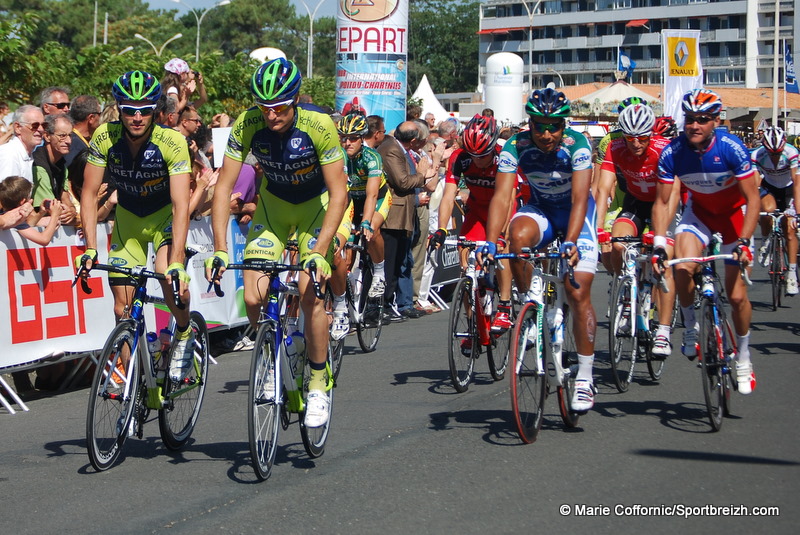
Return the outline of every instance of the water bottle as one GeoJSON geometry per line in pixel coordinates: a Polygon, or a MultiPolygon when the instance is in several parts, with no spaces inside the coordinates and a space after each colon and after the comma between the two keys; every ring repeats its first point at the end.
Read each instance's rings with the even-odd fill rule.
{"type": "MultiPolygon", "coordinates": [[[[162,328],[159,334],[158,341],[160,348],[161,354],[164,356],[168,355],[172,343],[173,333],[167,328],[162,328]]],[[[164,358],[158,362],[156,367],[157,371],[162,372],[166,370],[166,359],[164,358]]]]}
{"type": "Polygon", "coordinates": [[[649,330],[646,314],[648,314],[650,310],[652,297],[651,290],[652,285],[648,282],[643,283],[641,306],[639,312],[637,315],[639,319],[636,327],[641,330],[649,330]]]}
{"type": "Polygon", "coordinates": [[[300,331],[296,331],[286,337],[285,342],[286,351],[290,366],[293,374],[297,375],[298,364],[304,353],[305,349],[305,344],[303,335],[300,331]]]}
{"type": "Polygon", "coordinates": [[[493,296],[493,291],[487,288],[481,289],[481,305],[483,309],[483,314],[486,316],[491,316],[492,312],[493,296]]]}
{"type": "Polygon", "coordinates": [[[154,332],[148,332],[146,336],[148,350],[153,362],[156,369],[161,359],[161,346],[159,342],[159,336],[154,332]]]}
{"type": "Polygon", "coordinates": [[[713,277],[709,274],[702,274],[702,294],[708,296],[713,295],[714,291],[713,277]]]}

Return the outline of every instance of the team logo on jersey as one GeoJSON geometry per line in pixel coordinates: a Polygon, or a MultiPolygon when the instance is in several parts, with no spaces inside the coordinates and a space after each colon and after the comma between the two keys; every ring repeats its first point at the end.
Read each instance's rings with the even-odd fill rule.
{"type": "Polygon", "coordinates": [[[145,160],[148,160],[153,158],[156,153],[156,149],[149,149],[145,150],[143,155],[145,160]]]}
{"type": "Polygon", "coordinates": [[[264,228],[265,227],[261,224],[259,224],[254,226],[254,232],[261,232],[264,228]]]}
{"type": "MultiPolygon", "coordinates": [[[[317,237],[313,237],[309,239],[308,243],[308,247],[309,249],[313,249],[315,246],[318,240],[317,237]]],[[[316,229],[317,234],[319,230],[320,229],[316,229]]]]}
{"type": "Polygon", "coordinates": [[[255,240],[256,242],[256,246],[259,248],[271,248],[274,246],[274,242],[266,238],[259,238],[255,240]]]}
{"type": "Polygon", "coordinates": [[[127,265],[127,261],[123,258],[116,257],[111,259],[111,264],[115,266],[123,266],[127,265]]]}
{"type": "Polygon", "coordinates": [[[295,150],[299,148],[301,143],[301,139],[299,138],[293,138],[290,143],[293,149],[295,149],[295,150]]]}
{"type": "Polygon", "coordinates": [[[574,144],[575,142],[575,140],[571,137],[566,137],[562,138],[562,144],[566,146],[570,146],[574,144]]]}

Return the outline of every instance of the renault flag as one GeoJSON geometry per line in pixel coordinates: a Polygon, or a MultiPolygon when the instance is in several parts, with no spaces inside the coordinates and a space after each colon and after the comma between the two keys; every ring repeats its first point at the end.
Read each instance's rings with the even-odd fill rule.
{"type": "Polygon", "coordinates": [[[338,0],[336,47],[336,109],[343,114],[353,111],[371,115],[379,115],[384,118],[386,129],[391,130],[405,120],[406,102],[408,32],[408,0],[338,0]]]}
{"type": "Polygon", "coordinates": [[[662,30],[662,57],[664,86],[662,93],[663,113],[673,117],[679,130],[682,130],[684,119],[681,104],[682,96],[690,90],[703,87],[703,73],[699,50],[700,30],[662,30]]]}

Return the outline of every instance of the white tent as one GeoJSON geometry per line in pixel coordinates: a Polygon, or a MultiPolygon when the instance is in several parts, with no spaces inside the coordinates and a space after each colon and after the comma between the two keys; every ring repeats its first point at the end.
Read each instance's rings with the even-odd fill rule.
{"type": "Polygon", "coordinates": [[[593,114],[597,115],[612,114],[616,114],[616,106],[627,97],[640,97],[649,103],[656,113],[660,113],[661,109],[661,105],[660,100],[628,83],[624,81],[620,80],[582,97],[576,100],[576,102],[582,102],[591,106],[593,114]]]}
{"type": "Polygon", "coordinates": [[[427,113],[433,113],[437,124],[442,121],[450,117],[450,113],[446,111],[435,96],[429,83],[426,75],[423,76],[418,86],[412,95],[411,99],[421,99],[423,111],[421,118],[423,119],[427,113]]]}

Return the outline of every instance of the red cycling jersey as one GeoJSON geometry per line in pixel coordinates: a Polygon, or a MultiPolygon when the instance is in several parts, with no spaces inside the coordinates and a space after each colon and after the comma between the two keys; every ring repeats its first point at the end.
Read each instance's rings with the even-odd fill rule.
{"type": "Polygon", "coordinates": [[[480,168],[475,165],[472,156],[462,149],[456,150],[449,159],[445,177],[446,183],[457,184],[462,175],[470,192],[467,204],[470,209],[487,210],[495,189],[495,179],[497,170],[499,147],[495,154],[492,164],[484,168],[480,168]]]}
{"type": "Polygon", "coordinates": [[[637,199],[646,202],[654,202],[656,197],[656,190],[658,174],[658,163],[661,152],[669,144],[670,140],[658,135],[653,135],[647,148],[642,157],[636,157],[628,148],[624,136],[612,140],[606,152],[601,169],[615,172],[617,177],[619,186],[622,191],[630,194],[637,199]]]}

